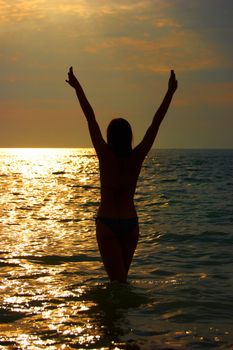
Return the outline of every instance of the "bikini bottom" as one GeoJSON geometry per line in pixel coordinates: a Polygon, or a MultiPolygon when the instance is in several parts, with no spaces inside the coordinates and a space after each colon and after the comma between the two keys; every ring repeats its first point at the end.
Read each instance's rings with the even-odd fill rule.
{"type": "Polygon", "coordinates": [[[109,228],[119,239],[123,239],[124,238],[132,232],[138,224],[138,219],[137,217],[131,218],[113,218],[101,217],[97,217],[96,220],[96,224],[98,221],[101,222],[109,228]]]}

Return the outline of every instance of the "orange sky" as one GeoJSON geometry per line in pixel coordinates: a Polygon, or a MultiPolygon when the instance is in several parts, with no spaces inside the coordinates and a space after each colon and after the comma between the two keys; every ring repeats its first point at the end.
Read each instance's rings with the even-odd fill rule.
{"type": "Polygon", "coordinates": [[[170,69],[175,69],[179,83],[179,87],[170,110],[161,127],[155,146],[166,148],[232,148],[233,110],[233,50],[231,42],[233,35],[232,22],[233,4],[231,0],[144,0],[140,1],[86,0],[0,0],[0,37],[1,41],[0,58],[1,81],[0,100],[0,147],[87,147],[91,145],[84,118],[72,90],[65,82],[67,69],[72,65],[83,86],[95,112],[104,134],[108,122],[115,117],[122,116],[129,120],[133,126],[135,144],[141,139],[165,93],[170,69]]]}

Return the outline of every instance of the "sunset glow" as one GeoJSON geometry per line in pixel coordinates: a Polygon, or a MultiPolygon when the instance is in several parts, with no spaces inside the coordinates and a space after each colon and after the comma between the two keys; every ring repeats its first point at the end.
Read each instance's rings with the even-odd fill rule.
{"type": "Polygon", "coordinates": [[[233,87],[232,44],[232,24],[231,15],[233,7],[231,0],[183,1],[177,0],[95,1],[79,0],[75,1],[57,0],[24,0],[12,1],[0,0],[0,36],[2,45],[0,52],[1,74],[0,115],[1,120],[0,147],[90,147],[91,145],[84,118],[72,90],[65,83],[67,69],[72,65],[83,86],[92,105],[104,134],[107,124],[112,118],[121,115],[128,119],[133,126],[135,143],[141,139],[166,91],[170,68],[175,70],[179,81],[179,86],[174,103],[161,129],[156,146],[166,148],[193,147],[232,148],[232,95],[233,87]]]}

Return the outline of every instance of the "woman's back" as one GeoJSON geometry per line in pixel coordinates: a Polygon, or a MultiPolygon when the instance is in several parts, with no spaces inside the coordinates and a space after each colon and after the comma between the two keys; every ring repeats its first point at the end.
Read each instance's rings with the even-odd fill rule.
{"type": "Polygon", "coordinates": [[[139,157],[137,157],[135,149],[127,156],[123,157],[119,156],[106,144],[106,146],[99,156],[100,173],[101,195],[101,202],[98,214],[102,216],[122,218],[125,217],[132,217],[136,216],[136,212],[133,199],[139,174],[140,172],[142,162],[139,157]]]}

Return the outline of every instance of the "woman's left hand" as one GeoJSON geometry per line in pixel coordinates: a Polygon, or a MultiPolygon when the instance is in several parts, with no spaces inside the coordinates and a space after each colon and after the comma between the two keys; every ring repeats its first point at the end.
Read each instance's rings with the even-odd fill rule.
{"type": "Polygon", "coordinates": [[[174,71],[175,70],[171,70],[171,72],[168,84],[168,90],[172,93],[174,93],[176,90],[178,85],[174,71]]]}

